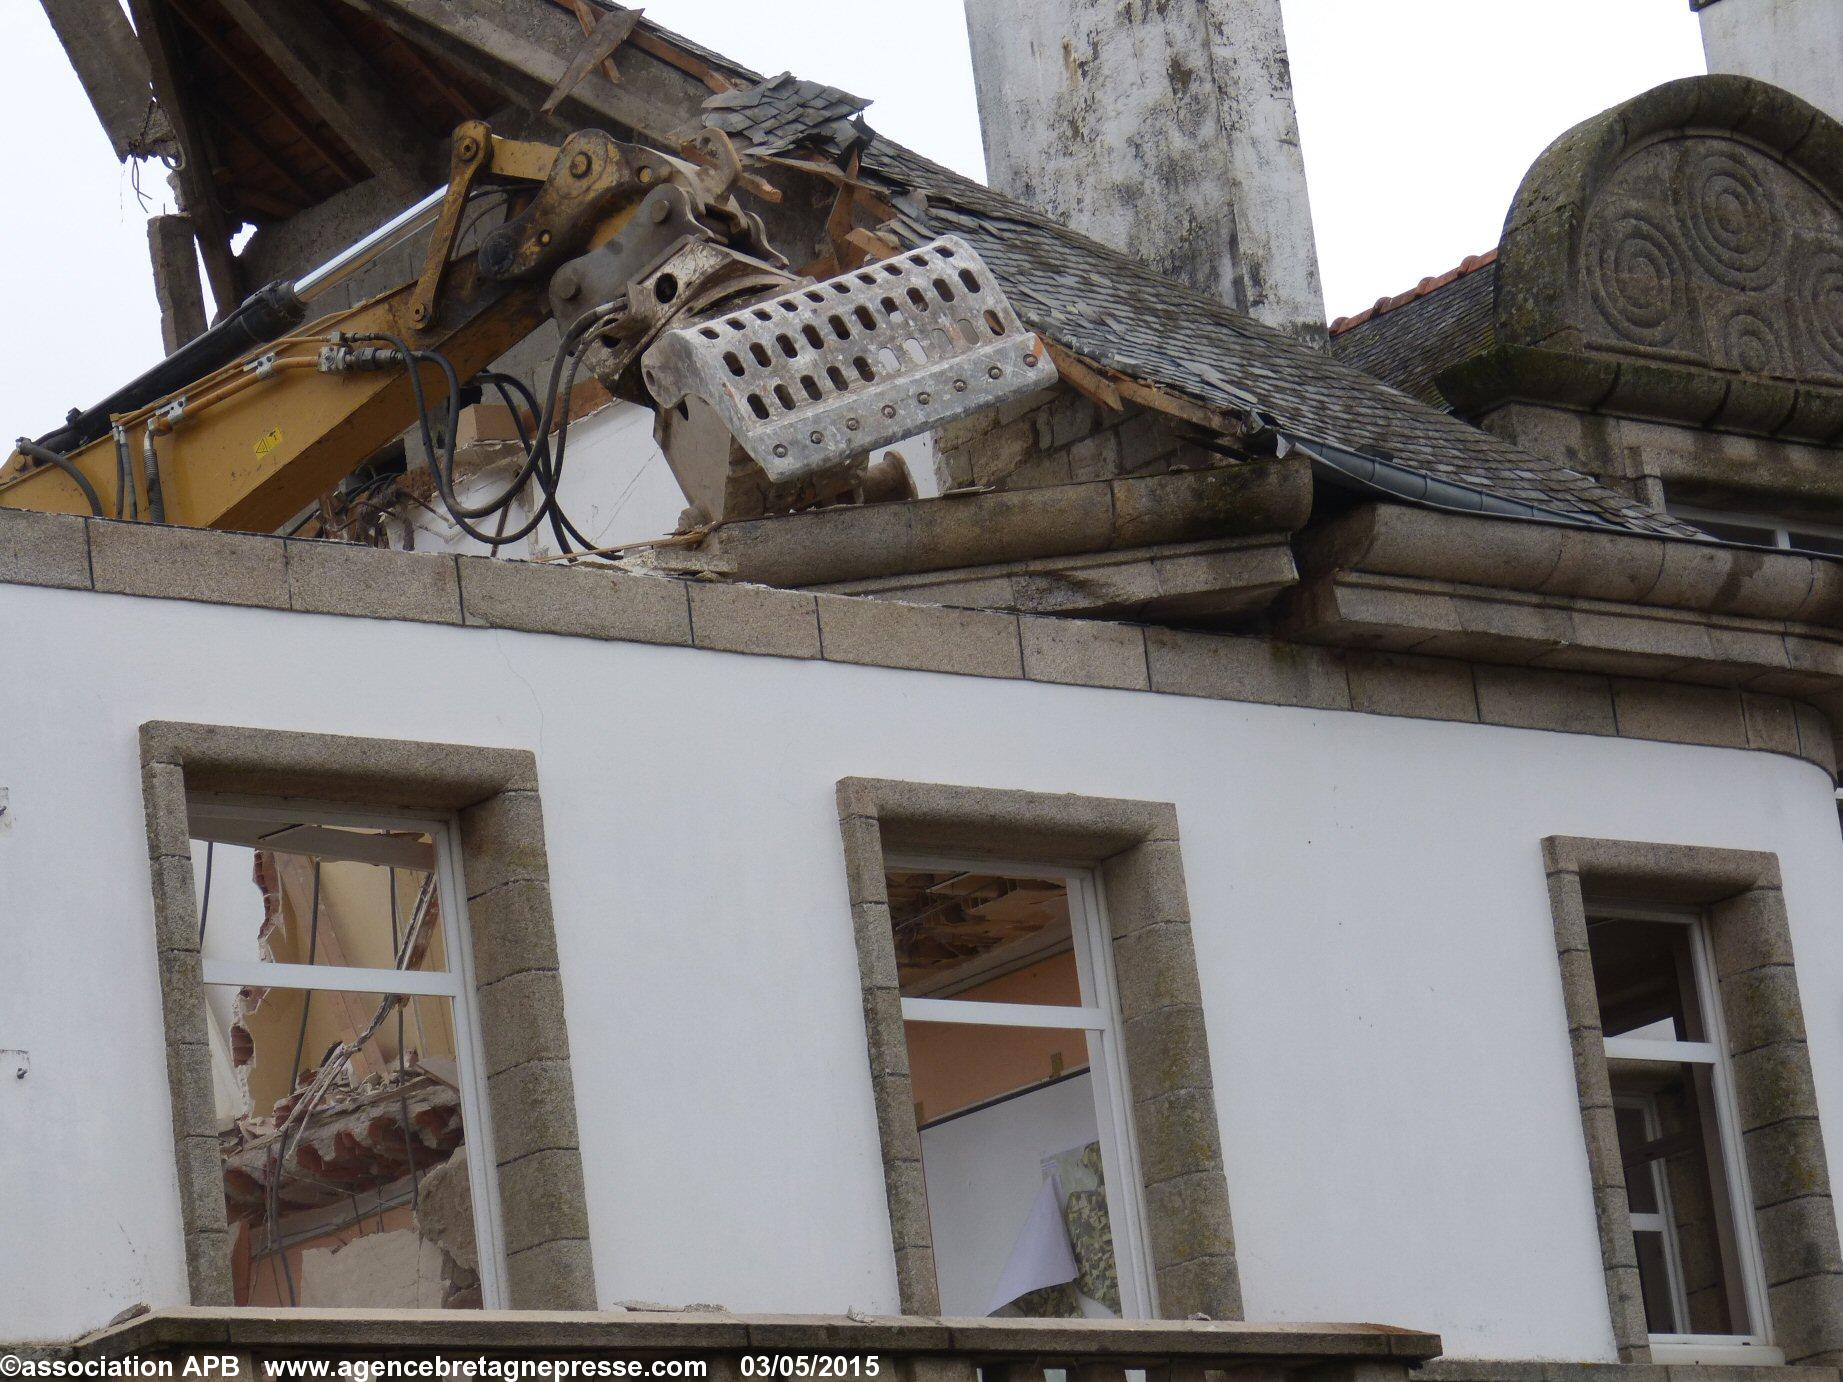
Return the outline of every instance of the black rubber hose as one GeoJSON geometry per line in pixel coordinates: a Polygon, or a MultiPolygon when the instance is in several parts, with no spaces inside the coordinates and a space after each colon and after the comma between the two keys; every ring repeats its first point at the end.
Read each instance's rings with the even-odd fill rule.
{"type": "Polygon", "coordinates": [[[110,431],[112,415],[129,413],[183,388],[254,348],[274,340],[305,320],[306,308],[287,282],[277,281],[257,291],[221,321],[94,406],[84,410],[73,410],[64,426],[37,439],[40,445],[58,452],[69,453],[110,431]]]}
{"type": "MultiPolygon", "coordinates": [[[[569,379],[573,382],[580,361],[575,354],[583,337],[616,309],[609,303],[580,315],[564,333],[557,355],[553,358],[544,406],[538,418],[535,437],[528,437],[520,418],[516,424],[527,455],[517,475],[493,499],[474,505],[462,504],[454,492],[452,471],[454,433],[458,418],[461,387],[452,363],[440,353],[412,351],[403,339],[388,333],[366,333],[349,339],[381,342],[390,346],[405,363],[415,402],[420,432],[438,493],[450,518],[464,534],[494,550],[526,538],[548,518],[564,552],[571,550],[566,530],[585,548],[593,546],[560,511],[556,489],[560,466],[553,467],[549,436],[567,363],[569,379]],[[535,476],[545,498],[528,520],[513,532],[486,533],[468,520],[502,513],[535,476]],[[426,394],[417,365],[425,360],[439,367],[449,388],[447,435],[441,448],[436,446],[426,394]]],[[[529,399],[537,413],[535,396],[520,382],[502,374],[482,377],[510,383],[529,399]]],[[[569,403],[564,399],[563,417],[567,426],[569,403]]],[[[504,383],[497,386],[504,397],[504,383]]]]}
{"type": "Polygon", "coordinates": [[[65,456],[41,444],[22,437],[18,439],[16,444],[19,451],[31,458],[55,467],[64,473],[80,488],[91,508],[92,517],[105,517],[103,505],[97,491],[87,477],[65,456]]]}
{"type": "MultiPolygon", "coordinates": [[[[351,337],[355,340],[381,340],[392,346],[406,366],[418,417],[420,432],[438,492],[451,519],[464,534],[494,549],[527,536],[543,518],[542,508],[528,524],[514,534],[495,536],[474,527],[464,516],[470,509],[459,504],[452,489],[452,430],[445,448],[437,448],[430,424],[428,402],[417,365],[421,356],[398,337],[382,333],[351,337]]],[[[472,515],[481,516],[510,501],[527,480],[537,460],[529,457],[518,478],[493,504],[472,515]]],[[[446,377],[454,378],[452,367],[443,357],[431,357],[444,368],[446,377]]]]}

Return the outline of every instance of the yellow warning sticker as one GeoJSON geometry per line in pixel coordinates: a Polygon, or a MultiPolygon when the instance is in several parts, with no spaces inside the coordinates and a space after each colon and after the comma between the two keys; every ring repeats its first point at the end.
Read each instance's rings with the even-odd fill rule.
{"type": "Polygon", "coordinates": [[[259,460],[267,456],[281,445],[282,439],[282,433],[280,428],[273,428],[256,440],[254,448],[255,455],[259,460]]]}

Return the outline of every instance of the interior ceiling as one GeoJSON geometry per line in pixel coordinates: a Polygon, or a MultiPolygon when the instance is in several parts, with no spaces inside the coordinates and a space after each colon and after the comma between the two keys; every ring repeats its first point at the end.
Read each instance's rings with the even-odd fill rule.
{"type": "MultiPolygon", "coordinates": [[[[288,217],[372,176],[362,159],[333,132],[294,87],[213,0],[165,0],[173,19],[176,67],[186,84],[186,103],[196,115],[214,183],[230,221],[262,225],[288,217]]],[[[400,38],[395,32],[346,4],[317,4],[365,58],[404,119],[433,145],[463,120],[484,116],[503,104],[485,84],[400,38]]]]}
{"type": "Polygon", "coordinates": [[[1068,917],[1066,889],[1056,880],[1017,878],[957,870],[889,870],[886,881],[900,977],[903,982],[929,975],[943,974],[1052,927],[1066,933],[1068,917]]]}

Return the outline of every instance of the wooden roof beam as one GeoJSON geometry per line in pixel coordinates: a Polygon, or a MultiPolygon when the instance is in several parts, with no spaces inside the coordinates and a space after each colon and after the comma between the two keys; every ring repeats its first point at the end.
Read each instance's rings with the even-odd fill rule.
{"type": "MultiPolygon", "coordinates": [[[[581,27],[571,11],[546,4],[506,5],[487,0],[344,0],[408,39],[456,62],[534,111],[565,74],[572,56],[582,45],[581,27]]],[[[615,123],[646,140],[676,149],[674,134],[697,110],[694,101],[662,101],[652,84],[628,80],[617,86],[593,70],[570,92],[563,105],[615,123]]]]}
{"type": "Polygon", "coordinates": [[[320,8],[297,0],[216,0],[223,10],[299,93],[318,118],[338,136],[372,172],[417,189],[427,182],[435,152],[435,138],[387,95],[387,83],[320,8]]]}
{"type": "Polygon", "coordinates": [[[192,219],[219,315],[232,311],[242,300],[239,276],[230,241],[232,230],[211,180],[202,130],[194,117],[175,53],[172,14],[164,0],[128,0],[131,20],[143,51],[154,95],[167,116],[181,156],[174,173],[182,211],[192,219]]]}
{"type": "Polygon", "coordinates": [[[165,113],[154,103],[148,58],[117,0],[41,0],[42,6],[79,79],[118,158],[174,155],[178,149],[165,113]]]}

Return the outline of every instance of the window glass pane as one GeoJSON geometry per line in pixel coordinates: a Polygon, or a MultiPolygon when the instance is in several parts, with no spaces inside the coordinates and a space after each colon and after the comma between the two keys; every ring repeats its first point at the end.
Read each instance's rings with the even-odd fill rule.
{"type": "Polygon", "coordinates": [[[904,996],[1069,1006],[1082,1005],[1080,982],[1072,950],[1068,889],[1063,881],[957,869],[931,870],[892,868],[885,872],[901,989],[904,996]]]}
{"type": "Polygon", "coordinates": [[[1823,534],[1794,530],[1789,534],[1790,546],[1795,549],[1808,552],[1836,555],[1843,555],[1843,536],[1823,534]]]}
{"type": "Polygon", "coordinates": [[[959,1023],[910,1022],[905,1024],[918,1122],[926,1124],[982,1103],[1064,1077],[1089,1066],[1086,1034],[1079,1030],[978,1025],[959,1023]]]}
{"type": "Polygon", "coordinates": [[[1634,1231],[1634,1237],[1648,1332],[1654,1334],[1672,1334],[1684,1332],[1678,1324],[1667,1266],[1668,1248],[1665,1235],[1660,1231],[1634,1231]]]}
{"type": "Polygon", "coordinates": [[[1696,1000],[1694,974],[1689,946],[1691,928],[1685,924],[1616,918],[1590,920],[1588,937],[1604,1035],[1671,1041],[1704,1041],[1703,1025],[1696,1000]]]}
{"type": "Polygon", "coordinates": [[[434,972],[448,968],[430,836],[418,831],[346,830],[287,822],[243,821],[192,843],[206,958],[434,972]]]}
{"type": "Polygon", "coordinates": [[[1655,1166],[1645,1158],[1644,1147],[1654,1140],[1648,1129],[1645,1107],[1625,1103],[1615,1108],[1615,1117],[1622,1160],[1626,1168],[1628,1206],[1632,1215],[1660,1213],[1655,1166]]]}
{"type": "Polygon", "coordinates": [[[479,1306],[478,1264],[451,999],[207,985],[205,992],[227,1216],[231,1228],[234,1304],[261,1306],[347,1306],[381,1309],[479,1306]]]}
{"type": "Polygon", "coordinates": [[[1772,527],[1678,515],[1687,523],[1713,537],[1729,542],[1762,546],[1777,546],[1777,532],[1772,527]]]}
{"type": "MultiPolygon", "coordinates": [[[[1638,1118],[1622,1117],[1618,1126],[1629,1198],[1636,1212],[1656,1213],[1661,1225],[1655,1239],[1657,1257],[1648,1270],[1640,1259],[1648,1312],[1653,1312],[1653,1301],[1677,1300],[1669,1315],[1678,1322],[1673,1330],[1651,1325],[1659,1331],[1722,1335],[1748,1333],[1747,1311],[1738,1272],[1732,1198],[1722,1164],[1711,1067],[1660,1062],[1609,1061],[1613,1095],[1620,1105],[1642,1110],[1638,1118]]],[[[1660,1304],[1652,1318],[1665,1318],[1660,1304]]]]}
{"type": "Polygon", "coordinates": [[[1114,1318],[1122,1307],[1105,1184],[1110,1169],[1104,1163],[1086,1033],[946,1024],[909,1023],[909,1042],[937,1271],[944,1314],[1114,1318]],[[937,1098],[952,1111],[931,1110],[925,1090],[951,1090],[937,1098]],[[954,1065],[975,1064],[981,1075],[970,1082],[954,1065]],[[986,1092],[979,1100],[966,1098],[976,1088],[986,1092]]]}

